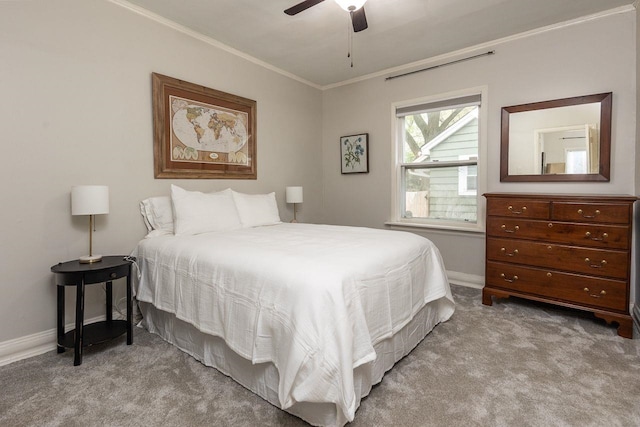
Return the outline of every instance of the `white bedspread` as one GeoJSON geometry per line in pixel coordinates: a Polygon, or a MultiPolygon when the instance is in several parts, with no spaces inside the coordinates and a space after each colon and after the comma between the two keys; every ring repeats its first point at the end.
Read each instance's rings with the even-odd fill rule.
{"type": "Polygon", "coordinates": [[[238,354],[254,363],[271,362],[277,367],[280,377],[278,394],[283,410],[298,402],[334,402],[343,421],[352,421],[358,405],[354,391],[353,368],[376,359],[373,344],[398,332],[427,302],[441,299],[439,321],[447,320],[455,309],[443,264],[437,248],[428,240],[410,233],[363,228],[302,224],[280,224],[269,226],[190,236],[167,235],[141,240],[134,253],[138,258],[141,275],[136,290],[137,298],[175,315],[203,332],[221,337],[238,354]]]}

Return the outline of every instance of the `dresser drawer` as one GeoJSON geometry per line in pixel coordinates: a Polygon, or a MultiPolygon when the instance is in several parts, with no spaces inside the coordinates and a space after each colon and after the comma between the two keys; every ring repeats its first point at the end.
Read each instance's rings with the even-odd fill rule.
{"type": "Polygon", "coordinates": [[[517,217],[535,219],[550,219],[550,202],[525,199],[498,198],[494,199],[492,198],[487,200],[487,215],[492,216],[517,217]]]}
{"type": "Polygon", "coordinates": [[[489,237],[487,241],[487,251],[486,256],[489,260],[509,263],[513,263],[599,276],[626,280],[628,273],[628,251],[623,251],[596,249],[514,239],[504,239],[489,237]]]}
{"type": "Polygon", "coordinates": [[[551,212],[551,219],[556,220],[579,222],[601,223],[628,224],[630,220],[631,210],[628,204],[587,203],[569,202],[553,202],[551,212]]]}
{"type": "Polygon", "coordinates": [[[625,226],[570,223],[552,221],[522,220],[507,218],[487,217],[487,235],[496,237],[526,239],[572,245],[625,250],[629,249],[629,228],[625,226]]]}
{"type": "Polygon", "coordinates": [[[628,311],[627,292],[627,283],[623,281],[591,277],[577,274],[563,273],[552,270],[520,266],[494,262],[487,262],[486,275],[486,282],[488,286],[505,289],[572,303],[591,306],[596,308],[609,309],[624,312],[628,311]]]}

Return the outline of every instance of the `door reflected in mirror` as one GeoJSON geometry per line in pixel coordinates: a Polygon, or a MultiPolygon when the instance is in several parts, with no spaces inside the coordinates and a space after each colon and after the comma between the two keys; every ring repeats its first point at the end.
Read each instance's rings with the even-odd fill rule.
{"type": "Polygon", "coordinates": [[[506,107],[502,108],[501,181],[609,181],[609,171],[611,114],[611,93],[600,94],[506,107]]]}

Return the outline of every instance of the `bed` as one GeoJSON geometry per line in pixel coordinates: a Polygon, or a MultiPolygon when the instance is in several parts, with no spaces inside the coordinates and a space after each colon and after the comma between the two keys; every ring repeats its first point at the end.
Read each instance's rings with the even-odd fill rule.
{"type": "Polygon", "coordinates": [[[169,212],[166,199],[155,204],[164,206],[164,220],[150,209],[149,199],[143,201],[142,212],[150,232],[134,249],[140,272],[135,290],[146,328],[207,365],[212,366],[271,403],[315,425],[341,426],[353,420],[361,400],[394,364],[408,353],[439,323],[453,315],[454,305],[440,253],[430,241],[411,233],[365,228],[280,222],[274,195],[245,195],[230,190],[205,206],[200,202],[203,194],[172,187],[169,212]],[[198,221],[211,222],[205,228],[198,221]]]}

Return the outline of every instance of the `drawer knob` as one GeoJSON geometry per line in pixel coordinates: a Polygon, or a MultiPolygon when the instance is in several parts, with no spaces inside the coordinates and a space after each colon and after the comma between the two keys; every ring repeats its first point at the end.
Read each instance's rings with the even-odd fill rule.
{"type": "Polygon", "coordinates": [[[500,276],[505,281],[511,283],[516,282],[514,281],[518,280],[518,276],[516,275],[515,275],[511,278],[510,279],[506,277],[507,276],[503,273],[501,273],[500,276]]]}
{"type": "Polygon", "coordinates": [[[514,233],[519,230],[519,226],[518,225],[514,226],[514,229],[510,230],[511,229],[507,229],[505,224],[504,223],[501,227],[502,230],[508,233],[514,233]]]}
{"type": "Polygon", "coordinates": [[[112,279],[115,279],[117,275],[114,271],[114,273],[111,273],[110,276],[112,279]]]}
{"type": "Polygon", "coordinates": [[[589,219],[594,218],[601,213],[598,209],[594,213],[594,215],[586,215],[582,209],[578,209],[577,213],[583,217],[583,218],[587,218],[589,219]]]}
{"type": "Polygon", "coordinates": [[[552,277],[552,273],[550,272],[549,272],[545,275],[550,278],[552,277]]]}
{"type": "Polygon", "coordinates": [[[518,211],[514,210],[513,206],[509,205],[511,206],[508,206],[508,210],[513,214],[519,215],[525,213],[527,209],[527,207],[525,206],[522,207],[520,211],[518,211]]]}
{"type": "Polygon", "coordinates": [[[590,259],[588,258],[589,257],[585,258],[585,263],[587,263],[590,267],[595,268],[600,268],[604,267],[607,263],[607,261],[603,259],[599,264],[592,264],[590,259]]]}
{"type": "Polygon", "coordinates": [[[518,254],[519,253],[518,249],[514,249],[513,252],[509,253],[506,252],[506,248],[502,247],[501,250],[502,253],[507,256],[512,257],[518,254]]]}
{"type": "Polygon", "coordinates": [[[553,223],[548,223],[548,227],[551,228],[553,227],[553,223]]]}

